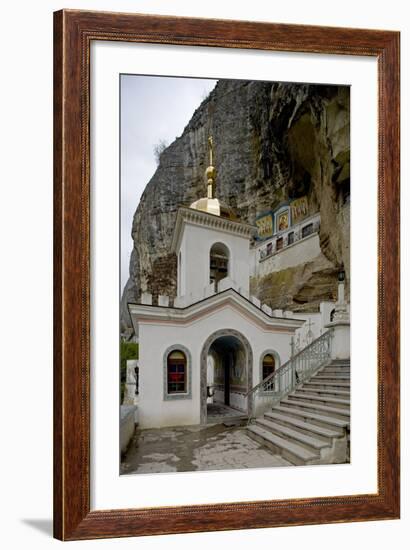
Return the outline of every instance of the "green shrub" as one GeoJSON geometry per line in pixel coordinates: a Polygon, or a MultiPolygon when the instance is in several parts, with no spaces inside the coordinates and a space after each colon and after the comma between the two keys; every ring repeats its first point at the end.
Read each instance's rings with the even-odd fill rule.
{"type": "Polygon", "coordinates": [[[124,394],[126,379],[126,370],[127,360],[138,359],[138,353],[139,347],[138,343],[121,341],[120,344],[120,369],[121,391],[121,402],[122,402],[124,394]]]}

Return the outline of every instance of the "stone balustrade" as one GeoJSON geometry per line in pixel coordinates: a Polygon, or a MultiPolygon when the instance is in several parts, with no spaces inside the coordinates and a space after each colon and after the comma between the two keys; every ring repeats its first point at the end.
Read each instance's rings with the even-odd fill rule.
{"type": "Polygon", "coordinates": [[[170,299],[169,296],[161,295],[159,295],[158,298],[158,305],[164,307],[169,307],[169,303],[170,299]]]}
{"type": "Polygon", "coordinates": [[[152,294],[147,292],[143,292],[141,295],[141,303],[145,305],[152,305],[152,294]]]}

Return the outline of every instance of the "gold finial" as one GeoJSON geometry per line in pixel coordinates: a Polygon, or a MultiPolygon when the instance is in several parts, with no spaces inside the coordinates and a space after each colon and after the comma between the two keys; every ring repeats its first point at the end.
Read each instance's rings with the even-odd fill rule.
{"type": "Polygon", "coordinates": [[[212,136],[210,136],[208,137],[209,151],[209,163],[211,167],[213,164],[213,140],[212,136]]]}
{"type": "Polygon", "coordinates": [[[208,136],[209,154],[209,165],[206,170],[205,174],[206,174],[208,188],[207,186],[207,194],[208,198],[213,198],[213,187],[215,179],[216,172],[213,163],[213,140],[212,136],[208,136]]]}
{"type": "Polygon", "coordinates": [[[212,214],[218,216],[221,214],[221,209],[220,205],[219,200],[213,197],[213,188],[215,180],[216,171],[213,165],[213,140],[212,136],[208,136],[209,161],[209,165],[206,169],[205,173],[207,181],[207,197],[201,198],[191,204],[190,207],[191,208],[212,214]]]}

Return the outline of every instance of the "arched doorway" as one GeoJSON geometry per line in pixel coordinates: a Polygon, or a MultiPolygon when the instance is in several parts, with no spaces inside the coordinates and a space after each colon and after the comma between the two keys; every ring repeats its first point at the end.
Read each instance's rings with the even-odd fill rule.
{"type": "Polygon", "coordinates": [[[251,347],[247,339],[239,332],[233,329],[224,329],[215,332],[207,339],[202,349],[201,356],[200,399],[200,418],[201,424],[206,424],[208,416],[208,400],[236,410],[244,415],[250,414],[252,410],[252,396],[246,396],[247,391],[252,387],[253,356],[251,347]],[[209,399],[209,379],[212,379],[214,390],[213,397],[209,399]],[[211,364],[214,370],[209,369],[211,364]]]}

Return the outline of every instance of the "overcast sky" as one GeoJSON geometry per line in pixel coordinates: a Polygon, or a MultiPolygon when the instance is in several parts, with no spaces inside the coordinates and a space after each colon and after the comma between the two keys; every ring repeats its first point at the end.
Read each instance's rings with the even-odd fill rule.
{"type": "Polygon", "coordinates": [[[132,75],[121,75],[121,289],[126,284],[129,273],[129,259],[133,244],[131,236],[132,220],[142,192],[157,168],[154,148],[162,139],[169,144],[181,135],[195,110],[216,84],[216,80],[132,75]]]}

